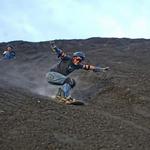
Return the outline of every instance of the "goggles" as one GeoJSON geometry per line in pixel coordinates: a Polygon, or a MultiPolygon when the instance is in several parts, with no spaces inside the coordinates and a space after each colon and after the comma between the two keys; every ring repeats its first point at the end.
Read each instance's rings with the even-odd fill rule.
{"type": "Polygon", "coordinates": [[[74,60],[79,61],[81,62],[82,60],[82,58],[77,56],[78,57],[74,57],[74,60]]]}

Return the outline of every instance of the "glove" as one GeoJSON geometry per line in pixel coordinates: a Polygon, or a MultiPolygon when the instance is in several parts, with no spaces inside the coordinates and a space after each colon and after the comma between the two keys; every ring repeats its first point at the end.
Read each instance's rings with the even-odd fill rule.
{"type": "Polygon", "coordinates": [[[109,67],[104,67],[106,68],[102,68],[102,69],[104,72],[109,70],[109,67]]]}
{"type": "Polygon", "coordinates": [[[50,41],[50,44],[51,50],[54,54],[56,52],[55,48],[56,48],[55,42],[54,41],[50,41]]]}
{"type": "Polygon", "coordinates": [[[100,67],[94,67],[96,68],[92,71],[97,72],[103,71],[104,72],[109,70],[109,67],[102,68],[100,67]]]}
{"type": "Polygon", "coordinates": [[[55,42],[54,41],[50,41],[50,44],[52,49],[56,48],[55,42]]]}
{"type": "Polygon", "coordinates": [[[101,70],[101,68],[100,67],[96,67],[92,70],[95,72],[100,72],[101,70]]]}

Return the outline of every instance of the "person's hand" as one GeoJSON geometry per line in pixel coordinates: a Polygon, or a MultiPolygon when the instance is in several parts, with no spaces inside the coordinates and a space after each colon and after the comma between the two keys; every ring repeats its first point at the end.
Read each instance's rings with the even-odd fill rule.
{"type": "Polygon", "coordinates": [[[103,68],[99,67],[95,67],[93,71],[96,72],[104,71],[103,72],[110,70],[109,69],[109,67],[105,67],[103,68]]]}
{"type": "Polygon", "coordinates": [[[106,68],[102,68],[103,72],[110,70],[109,69],[109,67],[104,67],[106,68]]]}
{"type": "Polygon", "coordinates": [[[101,68],[100,67],[96,67],[92,70],[95,72],[100,72],[101,70],[101,68]]]}
{"type": "Polygon", "coordinates": [[[4,51],[3,54],[4,55],[8,52],[6,51],[4,51]]]}
{"type": "Polygon", "coordinates": [[[50,41],[50,45],[52,49],[56,48],[55,42],[54,41],[50,41]]]}

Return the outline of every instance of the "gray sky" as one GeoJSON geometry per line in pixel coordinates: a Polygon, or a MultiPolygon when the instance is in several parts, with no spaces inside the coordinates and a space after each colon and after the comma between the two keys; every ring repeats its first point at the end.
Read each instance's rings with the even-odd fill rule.
{"type": "Polygon", "coordinates": [[[56,39],[83,39],[93,37],[113,37],[144,38],[150,38],[150,10],[149,12],[150,1],[148,0],[97,0],[87,1],[89,0],[0,0],[0,42],[12,41],[16,40],[35,41],[44,41],[56,39]]]}

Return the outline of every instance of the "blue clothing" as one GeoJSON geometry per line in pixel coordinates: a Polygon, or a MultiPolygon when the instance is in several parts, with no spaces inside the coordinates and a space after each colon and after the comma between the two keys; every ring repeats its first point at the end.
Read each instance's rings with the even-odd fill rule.
{"type": "Polygon", "coordinates": [[[53,72],[51,71],[47,73],[46,76],[48,83],[49,83],[57,85],[63,85],[65,81],[67,78],[67,77],[57,72],[53,72]]]}
{"type": "Polygon", "coordinates": [[[69,97],[70,96],[71,86],[67,83],[66,82],[63,86],[64,95],[65,97],[69,97]]]}
{"type": "Polygon", "coordinates": [[[3,59],[10,60],[10,59],[14,59],[16,55],[17,54],[13,51],[5,51],[3,54],[3,59]]]}
{"type": "Polygon", "coordinates": [[[71,86],[67,83],[65,83],[65,81],[67,78],[67,77],[57,72],[51,72],[53,71],[49,72],[46,74],[46,77],[48,81],[48,83],[58,85],[63,85],[63,89],[62,87],[64,94],[64,96],[67,97],[70,95],[71,86]]]}

